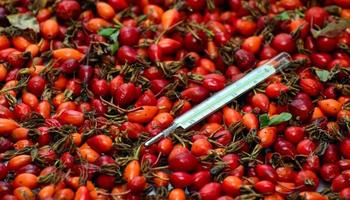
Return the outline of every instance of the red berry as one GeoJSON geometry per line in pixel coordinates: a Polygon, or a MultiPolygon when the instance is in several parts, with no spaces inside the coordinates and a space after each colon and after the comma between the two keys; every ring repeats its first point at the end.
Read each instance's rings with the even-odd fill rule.
{"type": "Polygon", "coordinates": [[[296,186],[301,188],[299,189],[302,190],[314,190],[318,187],[319,183],[319,180],[316,174],[313,172],[309,170],[301,170],[297,175],[295,181],[296,186]]]}
{"type": "Polygon", "coordinates": [[[340,174],[340,170],[338,166],[335,164],[333,164],[327,163],[323,165],[320,170],[321,177],[326,181],[330,181],[334,179],[334,178],[340,174]]]}
{"type": "Polygon", "coordinates": [[[242,71],[244,71],[251,68],[255,65],[256,61],[256,59],[252,53],[242,49],[239,49],[239,50],[235,52],[234,58],[237,65],[242,71]]]}
{"type": "Polygon", "coordinates": [[[281,34],[276,35],[272,41],[272,43],[271,44],[273,48],[280,52],[284,52],[283,51],[290,53],[294,52],[296,45],[294,40],[290,34],[283,33],[279,33],[281,34]]]}
{"type": "Polygon", "coordinates": [[[274,168],[271,167],[273,166],[262,164],[258,164],[255,168],[257,175],[261,180],[268,180],[266,181],[276,182],[277,180],[277,174],[274,168]]]}
{"type": "Polygon", "coordinates": [[[257,192],[265,194],[269,194],[274,192],[275,190],[275,185],[274,183],[269,181],[263,180],[264,181],[260,181],[256,183],[255,183],[254,187],[257,192]]]}
{"type": "Polygon", "coordinates": [[[202,101],[208,97],[209,95],[209,91],[205,88],[201,86],[198,86],[194,87],[186,89],[181,93],[182,97],[183,97],[195,103],[198,103],[202,101]]]}
{"type": "Polygon", "coordinates": [[[209,183],[203,186],[199,192],[200,198],[203,200],[210,200],[217,199],[221,194],[221,185],[219,183],[211,182],[213,183],[209,183]]]}
{"type": "Polygon", "coordinates": [[[127,46],[123,46],[118,49],[117,56],[118,60],[122,63],[132,63],[136,62],[137,58],[137,52],[131,47],[127,46]]]}
{"type": "Polygon", "coordinates": [[[120,30],[119,36],[119,40],[122,45],[133,46],[137,44],[138,44],[139,38],[139,32],[137,28],[135,27],[122,27],[120,30]]]}
{"type": "Polygon", "coordinates": [[[108,95],[109,93],[109,86],[106,80],[102,79],[94,79],[92,82],[92,88],[91,88],[93,93],[97,96],[101,96],[104,97],[108,95]]]}
{"type": "Polygon", "coordinates": [[[60,19],[67,20],[73,20],[78,18],[80,14],[81,10],[80,4],[77,1],[73,0],[61,0],[56,6],[56,14],[60,19]]]}
{"type": "Polygon", "coordinates": [[[170,181],[172,185],[176,188],[184,188],[192,184],[193,180],[193,176],[192,175],[185,172],[172,172],[170,176],[170,181]]]}
{"type": "Polygon", "coordinates": [[[118,105],[122,106],[126,106],[131,103],[136,99],[136,88],[134,84],[132,83],[123,83],[116,91],[115,95],[114,96],[115,99],[114,99],[117,103],[118,105]]]}
{"type": "Polygon", "coordinates": [[[322,28],[326,20],[328,19],[329,15],[325,9],[320,7],[310,7],[305,13],[305,18],[308,22],[310,24],[313,26],[317,25],[317,26],[322,28]]]}
{"type": "Polygon", "coordinates": [[[36,95],[36,96],[40,96],[43,92],[45,88],[46,84],[46,82],[44,78],[41,76],[37,75],[33,77],[32,77],[29,79],[27,87],[28,91],[36,95]]]}
{"type": "Polygon", "coordinates": [[[133,193],[137,193],[142,192],[145,188],[147,183],[146,182],[146,178],[143,176],[137,176],[133,178],[128,182],[127,186],[129,190],[130,189],[133,193]]]}
{"type": "Polygon", "coordinates": [[[350,159],[350,138],[344,138],[340,143],[340,149],[341,153],[346,159],[350,159]]]}
{"type": "Polygon", "coordinates": [[[169,167],[171,170],[178,171],[184,171],[189,172],[187,171],[192,171],[197,167],[197,163],[198,163],[196,158],[187,148],[180,146],[175,146],[169,155],[168,158],[169,167]]]}

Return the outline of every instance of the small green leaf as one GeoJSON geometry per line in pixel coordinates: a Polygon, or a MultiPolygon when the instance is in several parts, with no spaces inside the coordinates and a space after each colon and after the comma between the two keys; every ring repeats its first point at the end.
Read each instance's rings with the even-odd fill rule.
{"type": "Polygon", "coordinates": [[[282,21],[289,20],[290,19],[290,15],[289,12],[285,11],[279,14],[280,15],[275,16],[275,18],[282,21]]]}
{"type": "Polygon", "coordinates": [[[98,34],[105,37],[109,37],[118,30],[114,29],[116,28],[102,28],[104,29],[100,29],[98,32],[98,34]]]}
{"type": "Polygon", "coordinates": [[[323,28],[319,30],[313,29],[312,27],[311,32],[314,38],[316,38],[322,36],[329,37],[333,38],[338,36],[341,33],[347,28],[350,27],[350,20],[344,19],[337,20],[339,21],[329,23],[323,28]]]}
{"type": "Polygon", "coordinates": [[[261,128],[265,127],[269,125],[269,120],[270,122],[268,115],[269,114],[263,114],[259,116],[259,118],[260,128],[261,128]]]}
{"type": "Polygon", "coordinates": [[[292,117],[292,115],[291,114],[286,112],[281,112],[283,113],[278,114],[280,115],[274,116],[270,119],[268,124],[269,126],[272,125],[277,125],[283,122],[289,121],[292,117]]]}
{"type": "Polygon", "coordinates": [[[291,113],[283,112],[278,115],[274,116],[270,119],[268,116],[268,114],[264,114],[259,116],[260,128],[265,128],[263,127],[277,125],[283,122],[289,121],[292,117],[291,113]]]}
{"type": "Polygon", "coordinates": [[[119,44],[120,43],[116,42],[115,43],[110,45],[110,47],[111,55],[115,55],[115,54],[119,48],[119,44]]]}
{"type": "Polygon", "coordinates": [[[100,35],[106,37],[110,40],[114,42],[117,42],[118,41],[119,31],[121,27],[122,26],[116,25],[115,27],[111,28],[104,28],[99,30],[98,33],[100,35]]]}
{"type": "Polygon", "coordinates": [[[328,70],[324,70],[316,68],[315,67],[315,72],[318,77],[320,80],[320,81],[325,82],[329,80],[330,76],[330,72],[328,70]]]}
{"type": "Polygon", "coordinates": [[[119,30],[115,32],[111,35],[109,37],[112,41],[117,42],[118,41],[119,31],[119,30]]]}
{"type": "Polygon", "coordinates": [[[22,30],[30,29],[37,33],[41,32],[40,31],[40,28],[37,20],[34,16],[26,13],[20,13],[22,14],[18,14],[8,15],[7,18],[12,26],[18,28],[22,30]]]}

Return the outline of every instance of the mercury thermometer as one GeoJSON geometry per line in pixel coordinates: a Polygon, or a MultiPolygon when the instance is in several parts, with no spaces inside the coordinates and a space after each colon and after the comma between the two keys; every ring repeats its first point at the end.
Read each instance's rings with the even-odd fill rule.
{"type": "Polygon", "coordinates": [[[145,146],[149,146],[161,139],[161,138],[166,137],[175,131],[176,129],[181,128],[185,130],[189,128],[207,117],[211,114],[217,111],[221,108],[252,88],[280,70],[286,67],[291,62],[291,57],[288,53],[282,52],[265,63],[246,74],[244,77],[226,87],[220,91],[216,93],[177,118],[174,121],[170,126],[157,135],[145,142],[145,146]]]}

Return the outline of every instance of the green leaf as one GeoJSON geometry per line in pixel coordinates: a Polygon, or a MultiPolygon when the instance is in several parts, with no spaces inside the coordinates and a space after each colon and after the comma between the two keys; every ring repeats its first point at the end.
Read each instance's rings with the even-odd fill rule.
{"type": "MultiPolygon", "coordinates": [[[[119,31],[122,26],[118,25],[114,26],[116,27],[110,28],[104,28],[99,30],[98,33],[100,35],[106,37],[108,37],[108,39],[116,43],[117,42],[118,42],[119,31]]],[[[119,44],[118,45],[119,47],[119,44]]]]}
{"type": "Polygon", "coordinates": [[[116,42],[118,41],[119,31],[120,30],[117,31],[108,37],[113,41],[116,42]]]}
{"type": "Polygon", "coordinates": [[[270,119],[270,120],[268,124],[269,126],[272,125],[277,125],[283,122],[289,121],[292,117],[292,115],[291,114],[286,112],[283,112],[278,115],[274,116],[270,119]]]}
{"type": "Polygon", "coordinates": [[[36,18],[33,16],[29,14],[23,13],[25,14],[18,14],[8,15],[7,18],[12,26],[18,28],[22,30],[30,29],[37,33],[41,32],[40,31],[40,28],[36,18]]]}
{"type": "Polygon", "coordinates": [[[312,27],[311,32],[314,38],[316,38],[322,36],[329,37],[333,38],[338,36],[341,33],[347,28],[350,27],[350,20],[346,19],[341,19],[337,21],[329,23],[323,28],[319,30],[313,29],[312,27]]]}
{"type": "Polygon", "coordinates": [[[110,45],[110,47],[111,55],[115,55],[115,54],[119,48],[119,44],[120,43],[116,42],[115,43],[110,45]]]}
{"type": "Polygon", "coordinates": [[[263,127],[277,125],[283,122],[289,121],[292,117],[292,115],[290,113],[284,112],[278,115],[274,116],[270,119],[268,116],[268,114],[263,114],[259,116],[260,129],[261,128],[265,128],[263,127]]]}
{"type": "Polygon", "coordinates": [[[316,68],[314,69],[316,74],[320,80],[320,81],[325,82],[329,80],[330,76],[330,72],[328,70],[324,70],[316,68]]]}
{"type": "Polygon", "coordinates": [[[269,120],[270,122],[268,115],[269,114],[263,114],[259,116],[259,118],[260,128],[261,128],[265,127],[269,125],[269,120]]]}
{"type": "Polygon", "coordinates": [[[289,20],[290,19],[290,15],[289,12],[285,11],[281,13],[274,17],[277,19],[282,21],[289,20]]]}
{"type": "Polygon", "coordinates": [[[98,34],[105,37],[109,37],[118,30],[114,29],[116,28],[102,28],[104,29],[100,29],[98,32],[98,34]]]}

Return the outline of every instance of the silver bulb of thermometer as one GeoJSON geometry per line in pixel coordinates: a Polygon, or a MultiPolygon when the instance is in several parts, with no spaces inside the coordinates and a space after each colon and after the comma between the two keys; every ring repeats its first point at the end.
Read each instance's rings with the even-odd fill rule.
{"type": "Polygon", "coordinates": [[[145,146],[149,146],[161,139],[161,138],[166,137],[172,133],[178,128],[187,129],[204,119],[221,108],[252,88],[280,70],[284,68],[289,64],[291,60],[291,56],[287,53],[284,52],[279,54],[262,65],[254,69],[246,74],[245,76],[216,93],[196,106],[179,117],[175,119],[171,126],[170,126],[157,135],[145,142],[145,146]]]}

